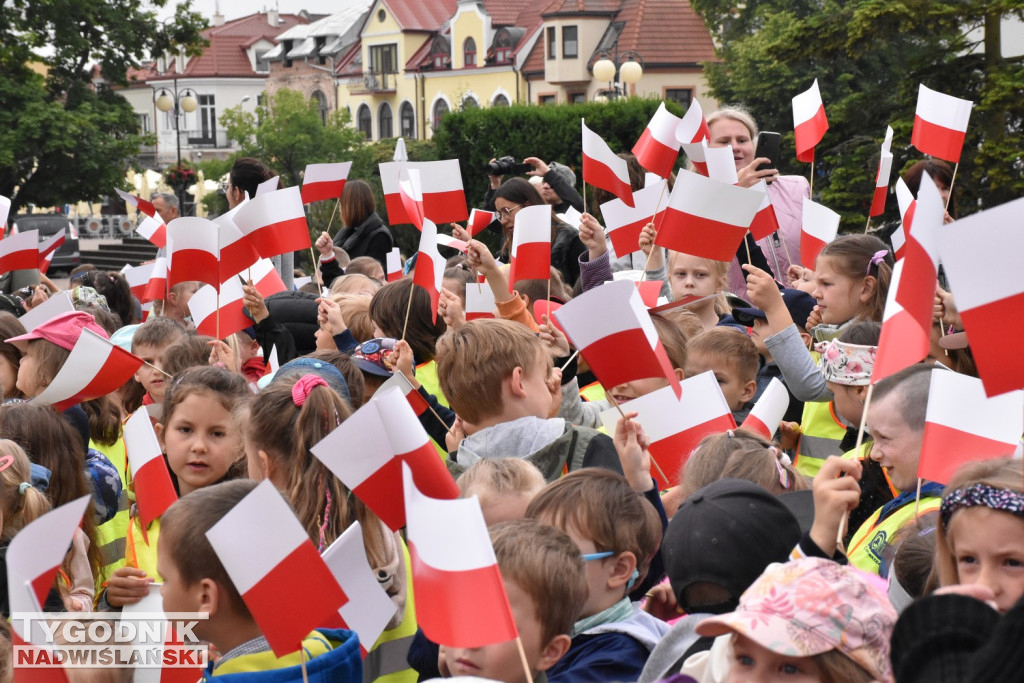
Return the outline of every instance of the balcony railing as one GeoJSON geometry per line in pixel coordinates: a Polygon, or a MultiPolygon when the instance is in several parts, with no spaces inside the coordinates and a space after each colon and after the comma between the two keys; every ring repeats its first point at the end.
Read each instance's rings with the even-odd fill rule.
{"type": "Polygon", "coordinates": [[[389,72],[373,71],[368,71],[360,78],[351,80],[347,83],[347,87],[350,93],[354,94],[361,93],[372,93],[395,92],[396,88],[396,84],[397,74],[389,72]]]}

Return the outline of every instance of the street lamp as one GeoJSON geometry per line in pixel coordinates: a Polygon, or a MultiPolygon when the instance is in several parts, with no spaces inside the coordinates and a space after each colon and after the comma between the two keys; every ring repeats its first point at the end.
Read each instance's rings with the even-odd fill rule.
{"type": "Polygon", "coordinates": [[[606,101],[627,96],[627,86],[637,83],[643,77],[643,60],[639,53],[632,50],[626,51],[620,57],[617,39],[613,46],[613,51],[604,50],[597,53],[599,59],[593,65],[593,75],[596,80],[609,83],[609,89],[598,91],[595,101],[606,101]]]}
{"type": "MultiPolygon", "coordinates": [[[[173,80],[173,93],[166,88],[161,88],[159,92],[154,91],[154,102],[157,109],[162,112],[173,112],[172,116],[177,146],[177,167],[181,168],[181,142],[179,122],[179,117],[184,113],[192,113],[198,108],[198,102],[193,92],[189,87],[179,91],[176,76],[173,80]]],[[[179,209],[184,216],[184,188],[175,188],[175,193],[178,199],[179,209]]]]}

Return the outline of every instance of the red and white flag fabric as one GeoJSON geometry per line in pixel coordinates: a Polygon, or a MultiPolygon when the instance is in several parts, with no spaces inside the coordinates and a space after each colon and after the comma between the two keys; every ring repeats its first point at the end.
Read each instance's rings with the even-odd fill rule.
{"type": "Polygon", "coordinates": [[[901,222],[890,238],[895,259],[900,261],[905,255],[907,241],[906,237],[911,228],[916,208],[916,199],[902,178],[898,176],[895,187],[901,222]]]}
{"type": "Polygon", "coordinates": [[[880,337],[872,369],[871,382],[875,383],[904,368],[924,360],[930,349],[931,324],[922,327],[921,322],[903,308],[897,301],[897,296],[904,274],[905,260],[896,262],[891,277],[883,317],[880,337]]]}
{"type": "Polygon", "coordinates": [[[635,282],[636,287],[640,293],[644,305],[649,309],[656,307],[659,299],[661,290],[665,281],[657,280],[643,280],[635,282]]]}
{"type": "Polygon", "coordinates": [[[790,404],[790,395],[784,384],[776,376],[770,382],[743,422],[740,427],[760,435],[768,440],[772,439],[790,404]]]}
{"type": "Polygon", "coordinates": [[[245,273],[237,274],[247,279],[251,279],[256,290],[265,298],[288,289],[270,259],[264,259],[257,260],[245,273]]]}
{"type": "Polygon", "coordinates": [[[584,183],[603,189],[615,195],[629,206],[633,206],[632,189],[626,160],[616,155],[602,138],[587,127],[585,121],[581,118],[582,134],[582,153],[583,157],[582,168],[584,183]]]}
{"type": "Polygon", "coordinates": [[[144,407],[134,413],[125,423],[123,433],[131,474],[133,492],[138,510],[139,519],[144,531],[154,519],[159,517],[178,499],[148,412],[144,407]]]}
{"type": "Polygon", "coordinates": [[[169,222],[168,232],[167,263],[168,267],[168,287],[182,282],[199,281],[219,288],[220,280],[219,229],[218,225],[204,218],[194,217],[180,217],[169,222]]]}
{"type": "Polygon", "coordinates": [[[480,504],[476,497],[447,500],[425,495],[409,466],[404,464],[399,474],[403,481],[404,500],[408,515],[407,534],[416,604],[417,623],[429,640],[453,648],[475,648],[516,639],[518,635],[480,504]]]}
{"type": "Polygon", "coordinates": [[[375,399],[379,396],[384,396],[387,390],[393,388],[397,388],[403,395],[417,417],[423,415],[429,408],[427,401],[412,385],[402,372],[394,372],[392,376],[382,384],[374,394],[371,400],[375,399]]]}
{"type": "Polygon", "coordinates": [[[39,257],[38,244],[38,230],[29,230],[9,235],[0,242],[0,273],[16,270],[35,270],[38,266],[39,257]]]}
{"type": "Polygon", "coordinates": [[[142,359],[114,344],[108,339],[87,328],[82,331],[67,360],[49,385],[31,401],[41,405],[53,405],[57,411],[62,411],[75,404],[106,395],[118,389],[131,378],[143,363],[142,359]]]}
{"type": "Polygon", "coordinates": [[[676,131],[682,120],[668,111],[663,101],[645,128],[643,133],[633,148],[632,152],[641,166],[663,178],[667,178],[672,172],[678,158],[680,144],[676,136],[676,131]]]}
{"type": "Polygon", "coordinates": [[[937,283],[939,255],[938,235],[943,226],[945,210],[940,192],[926,172],[921,178],[915,215],[912,227],[906,234],[907,242],[902,279],[896,293],[897,302],[926,330],[931,331],[934,309],[934,301],[937,283]]]}
{"type": "Polygon", "coordinates": [[[709,171],[706,157],[707,145],[705,141],[694,143],[682,143],[681,148],[693,166],[694,172],[705,177],[709,176],[709,171]]]}
{"type": "Polygon", "coordinates": [[[298,650],[305,636],[329,620],[348,599],[286,501],[269,480],[264,480],[205,533],[210,543],[274,653],[279,657],[298,650]]]}
{"type": "Polygon", "coordinates": [[[475,237],[483,231],[489,225],[497,219],[497,213],[474,208],[471,211],[467,223],[467,230],[471,237],[475,237]]]}
{"type": "Polygon", "coordinates": [[[911,144],[921,152],[954,163],[959,163],[973,105],[971,101],[958,98],[932,90],[921,84],[920,86],[911,139],[911,144]]]}
{"type": "Polygon", "coordinates": [[[735,186],[738,182],[738,177],[732,145],[727,145],[720,147],[709,147],[707,142],[702,142],[705,161],[708,177],[735,186]]]}
{"type": "Polygon", "coordinates": [[[143,303],[165,299],[167,294],[168,288],[167,280],[168,276],[167,267],[167,257],[159,256],[154,261],[144,293],[140,300],[143,303]]]}
{"type": "Polygon", "coordinates": [[[309,249],[311,243],[299,187],[290,187],[261,194],[250,200],[234,217],[234,222],[241,232],[246,235],[260,256],[267,258],[284,253],[309,249]]]}
{"type": "Polygon", "coordinates": [[[616,256],[626,256],[639,250],[639,235],[648,223],[653,222],[658,226],[667,209],[669,197],[666,180],[661,179],[656,183],[639,190],[633,194],[633,208],[618,199],[613,199],[600,205],[601,213],[605,223],[607,233],[616,256]]]}
{"type": "Polygon", "coordinates": [[[409,403],[400,389],[377,390],[373,400],[366,403],[311,449],[314,455],[394,531],[406,525],[408,517],[402,493],[402,463],[410,467],[418,487],[434,497],[455,499],[460,495],[458,489],[409,403]],[[357,459],[350,456],[355,452],[360,454],[357,459]]]}
{"type": "Polygon", "coordinates": [[[242,232],[235,223],[235,218],[239,212],[249,200],[244,198],[243,201],[227,212],[212,220],[218,227],[218,243],[220,255],[219,277],[221,282],[236,274],[240,273],[248,268],[260,258],[255,248],[250,241],[242,232]]]}
{"type": "Polygon", "coordinates": [[[386,255],[387,271],[386,276],[387,282],[393,282],[402,278],[403,274],[403,266],[399,248],[395,247],[386,255]]]}
{"type": "Polygon", "coordinates": [[[259,196],[268,193],[276,191],[279,189],[280,176],[275,176],[257,185],[255,196],[259,196]]]}
{"type": "Polygon", "coordinates": [[[241,282],[237,278],[233,277],[221,283],[220,292],[210,285],[204,285],[188,300],[188,307],[194,324],[198,333],[220,339],[225,339],[253,324],[252,320],[245,315],[245,310],[242,302],[244,294],[241,282]]]}
{"type": "Polygon", "coordinates": [[[467,219],[469,214],[464,193],[459,159],[421,162],[397,161],[387,162],[379,164],[382,185],[389,223],[393,225],[413,223],[404,206],[399,193],[399,176],[402,169],[417,170],[420,175],[424,217],[437,223],[462,221],[467,219]]]}
{"type": "Polygon", "coordinates": [[[868,217],[878,216],[884,213],[886,197],[888,193],[889,182],[893,157],[891,146],[894,132],[891,126],[887,126],[885,137],[881,146],[878,170],[877,170],[874,194],[868,217]]]}
{"type": "Polygon", "coordinates": [[[133,194],[124,191],[115,187],[116,194],[127,204],[135,208],[139,212],[149,217],[159,219],[156,208],[151,202],[133,194]]]}
{"type": "MultiPolygon", "coordinates": [[[[367,558],[360,523],[356,520],[323,553],[322,558],[348,599],[338,611],[340,626],[356,632],[364,656],[377,640],[396,611],[397,607],[380,583],[367,558]]],[[[325,626],[331,627],[330,621],[325,626]]]]}
{"type": "Polygon", "coordinates": [[[141,236],[146,239],[159,248],[164,248],[166,245],[166,226],[160,219],[149,216],[143,216],[136,226],[135,231],[141,236]]]}
{"type": "Polygon", "coordinates": [[[705,258],[728,262],[732,260],[757,212],[762,200],[762,194],[747,188],[732,185],[686,171],[680,171],[668,203],[666,213],[655,238],[655,243],[666,248],[705,258]]]}
{"type": "Polygon", "coordinates": [[[65,290],[56,294],[18,318],[19,322],[25,327],[26,332],[31,332],[40,325],[60,315],[72,312],[76,310],[72,301],[70,292],[65,290]]]}
{"type": "Polygon", "coordinates": [[[554,312],[554,316],[571,342],[579,351],[603,386],[608,390],[625,382],[648,378],[663,378],[669,381],[678,396],[680,385],[637,288],[632,281],[618,280],[592,289],[573,299],[554,312]],[[629,364],[621,361],[625,358],[630,358],[629,364]]]}
{"type": "Polygon", "coordinates": [[[493,293],[489,286],[466,286],[465,319],[469,321],[484,318],[495,318],[494,313],[496,309],[495,298],[493,293]]]}
{"type": "Polygon", "coordinates": [[[822,139],[829,127],[817,79],[815,79],[811,87],[793,98],[793,112],[795,135],[795,143],[798,161],[806,162],[814,162],[814,148],[822,139]]]}
{"type": "Polygon", "coordinates": [[[38,248],[38,268],[42,274],[46,274],[49,266],[57,250],[65,241],[65,231],[60,231],[44,241],[39,243],[38,248]]]}
{"type": "Polygon", "coordinates": [[[543,316],[548,315],[552,324],[564,334],[565,333],[554,314],[563,305],[557,302],[542,299],[533,300],[533,317],[538,326],[545,324],[543,316]]]}
{"type": "Polygon", "coordinates": [[[918,477],[947,485],[959,467],[969,462],[1013,455],[1024,432],[1024,392],[1016,390],[993,397],[988,397],[980,379],[943,369],[932,370],[918,470],[918,477]]]}
{"type": "Polygon", "coordinates": [[[0,239],[2,239],[6,226],[10,210],[12,203],[10,198],[0,195],[0,239]]]}
{"type": "Polygon", "coordinates": [[[432,320],[436,322],[439,301],[446,261],[441,256],[437,248],[438,239],[436,225],[429,219],[424,219],[416,262],[413,271],[413,283],[424,288],[430,296],[432,320]]]}
{"type": "Polygon", "coordinates": [[[698,143],[710,139],[710,132],[699,101],[694,98],[690,103],[684,115],[676,126],[675,136],[678,142],[683,145],[698,143]]]}
{"type": "Polygon", "coordinates": [[[192,642],[186,643],[184,634],[179,634],[175,628],[176,624],[168,620],[163,608],[162,585],[158,583],[149,584],[147,595],[137,602],[123,607],[120,618],[122,623],[135,623],[141,620],[159,629],[155,638],[149,628],[136,628],[132,647],[153,650],[154,662],[164,662],[163,668],[136,668],[133,672],[132,683],[195,683],[203,677],[202,657],[198,653],[207,646],[192,642]],[[187,667],[187,658],[191,652],[193,660],[198,660],[193,667],[187,667]]]}
{"type": "Polygon", "coordinates": [[[303,176],[303,183],[301,189],[301,197],[303,205],[319,201],[340,198],[353,162],[349,162],[311,164],[307,164],[303,176]]]}
{"type": "Polygon", "coordinates": [[[750,189],[762,192],[763,196],[756,215],[749,228],[751,235],[755,241],[761,240],[778,231],[780,227],[777,216],[773,206],[766,181],[762,180],[750,189]]]}
{"type": "Polygon", "coordinates": [[[837,236],[841,218],[838,213],[805,197],[803,198],[802,229],[800,243],[800,262],[811,267],[815,264],[818,256],[825,246],[833,241],[837,236]]]}
{"type": "Polygon", "coordinates": [[[522,207],[517,213],[514,220],[513,237],[510,255],[509,288],[513,292],[516,283],[521,280],[532,279],[549,279],[551,264],[551,207],[546,205],[522,207]]]}
{"type": "Polygon", "coordinates": [[[424,208],[422,186],[420,171],[414,168],[410,169],[403,168],[399,174],[398,186],[399,196],[406,215],[414,226],[422,231],[424,218],[424,208]]]}
{"type": "Polygon", "coordinates": [[[945,226],[939,232],[940,256],[967,334],[979,374],[989,397],[1024,387],[1024,355],[1007,351],[1008,340],[1024,339],[1024,271],[1020,264],[1020,255],[1024,253],[1024,233],[1021,229],[1020,218],[1024,213],[1024,199],[1017,200],[977,213],[945,226]]]}
{"type": "Polygon", "coordinates": [[[466,253],[468,247],[468,243],[462,240],[460,240],[450,235],[439,233],[437,236],[437,245],[444,246],[453,249],[462,253],[466,253]]]}
{"type": "MultiPolygon", "coordinates": [[[[651,474],[658,481],[659,489],[678,485],[681,471],[690,455],[704,437],[736,428],[735,421],[713,373],[708,371],[682,381],[682,395],[678,398],[669,386],[621,405],[623,412],[638,412],[637,418],[650,442],[649,449],[652,458],[658,465],[651,474]]],[[[620,415],[617,409],[603,411],[601,418],[609,434],[613,434],[620,415]]]]}

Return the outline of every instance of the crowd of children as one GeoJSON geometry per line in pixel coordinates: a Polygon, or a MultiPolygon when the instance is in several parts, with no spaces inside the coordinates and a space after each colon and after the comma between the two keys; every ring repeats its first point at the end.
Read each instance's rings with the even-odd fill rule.
{"type": "MultiPolygon", "coordinates": [[[[552,214],[552,233],[567,240],[548,279],[513,281],[486,246],[455,225],[469,246],[448,262],[438,308],[409,275],[385,284],[380,258],[349,258],[324,234],[318,242],[325,287],[264,297],[250,284],[243,289],[250,328],[219,341],[192,330],[188,302],[199,283],[177,283],[143,323],[122,276],[91,270],[85,284],[72,277],[76,308],[26,331],[15,314],[0,312],[0,561],[16,534],[47,511],[88,495],[89,506],[43,606],[47,611],[113,611],[138,603],[159,583],[165,611],[209,613],[196,632],[215,653],[204,677],[249,680],[381,681],[396,683],[442,677],[569,683],[604,681],[1011,681],[1024,669],[1016,636],[1024,610],[1024,474],[1020,460],[1009,457],[968,464],[946,485],[917,479],[932,370],[942,365],[970,373],[969,351],[932,357],[878,381],[868,392],[894,260],[890,246],[873,235],[841,235],[810,262],[775,273],[761,253],[729,264],[655,246],[655,224],[643,228],[636,254],[615,256],[596,212],[583,214],[575,242],[568,224],[552,214]],[[469,648],[430,640],[419,627],[406,538],[314,455],[314,447],[388,384],[404,388],[461,495],[479,500],[520,640],[469,648]],[[374,575],[394,604],[394,614],[373,644],[325,624],[302,640],[302,654],[276,655],[205,534],[264,479],[283,495],[315,548],[322,553],[356,522],[374,575]],[[552,317],[534,314],[534,302],[551,297],[556,305],[617,278],[621,263],[646,263],[646,270],[623,275],[662,281],[666,304],[649,315],[674,376],[643,377],[603,388],[552,317]],[[739,428],[706,435],[659,491],[650,439],[628,403],[703,372],[711,373],[736,424],[741,424],[774,379],[781,380],[791,400],[771,438],[739,428]],[[145,362],[120,390],[59,411],[32,401],[54,383],[85,330],[113,341],[145,362]],[[124,437],[124,422],[137,411],[147,411],[178,499],[162,516],[143,524],[124,437]],[[467,290],[486,287],[494,294],[494,314],[466,322],[467,290]],[[615,430],[602,426],[601,412],[619,408],[615,430]]],[[[543,201],[526,181],[510,181],[495,194],[507,243],[515,210],[543,201]]],[[[746,120],[719,116],[716,129],[742,147],[746,120]]],[[[958,323],[951,294],[939,290],[936,327],[958,323]]],[[[759,161],[750,153],[737,171],[749,179],[759,161]]],[[[475,610],[473,594],[445,618],[475,610]]],[[[4,616],[10,616],[7,585],[0,590],[4,616]]],[[[14,313],[24,313],[25,302],[4,299],[14,313]]]]}

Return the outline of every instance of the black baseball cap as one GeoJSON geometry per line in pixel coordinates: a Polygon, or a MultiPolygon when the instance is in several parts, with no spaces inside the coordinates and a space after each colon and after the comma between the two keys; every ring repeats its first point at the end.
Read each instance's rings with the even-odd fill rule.
{"type": "MultiPolygon", "coordinates": [[[[798,328],[803,329],[809,316],[817,302],[812,296],[800,290],[791,288],[781,290],[783,300],[794,322],[798,328]]],[[[753,325],[755,319],[766,319],[766,313],[758,308],[750,307],[746,308],[742,307],[732,309],[732,317],[742,325],[749,327],[753,325]]]]}

